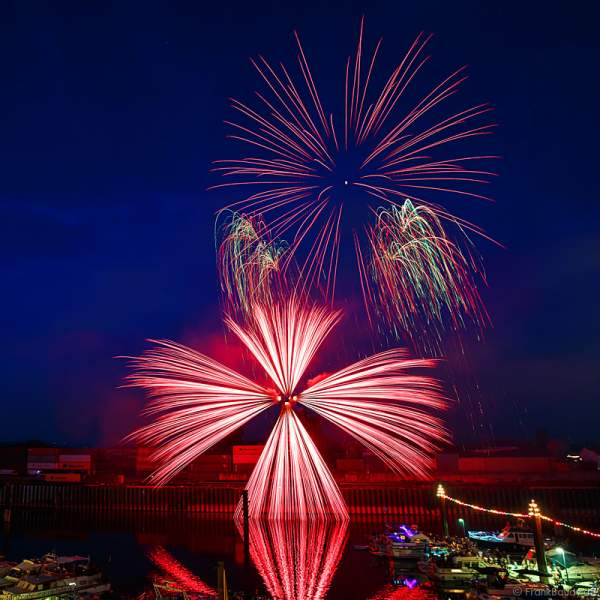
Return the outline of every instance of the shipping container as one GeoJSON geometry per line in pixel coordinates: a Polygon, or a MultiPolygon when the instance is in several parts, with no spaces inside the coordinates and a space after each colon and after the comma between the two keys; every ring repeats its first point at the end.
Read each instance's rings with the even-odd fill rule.
{"type": "Polygon", "coordinates": [[[84,471],[89,473],[91,470],[91,463],[73,462],[60,462],[57,468],[61,470],[72,471],[84,471]]]}
{"type": "Polygon", "coordinates": [[[91,454],[59,454],[59,462],[74,463],[91,463],[91,454]]]}
{"type": "Polygon", "coordinates": [[[81,481],[81,473],[46,473],[43,477],[44,481],[53,482],[69,482],[76,483],[81,481]]]}
{"type": "Polygon", "coordinates": [[[27,470],[30,471],[56,470],[58,467],[58,462],[27,462],[27,470]]]}

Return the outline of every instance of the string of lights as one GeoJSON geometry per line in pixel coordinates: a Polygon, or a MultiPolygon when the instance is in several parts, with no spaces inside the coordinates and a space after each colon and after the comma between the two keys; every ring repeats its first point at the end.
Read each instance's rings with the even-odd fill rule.
{"type": "Polygon", "coordinates": [[[525,513],[519,513],[511,512],[494,508],[488,508],[465,502],[453,497],[447,495],[444,490],[443,486],[439,485],[436,494],[438,498],[444,498],[449,501],[461,506],[473,509],[473,510],[485,512],[492,514],[515,517],[518,518],[527,518],[529,515],[525,513]]]}
{"type": "Polygon", "coordinates": [[[600,532],[596,532],[557,520],[554,519],[545,515],[540,515],[541,519],[545,521],[549,522],[556,526],[567,528],[578,533],[596,538],[600,538],[600,532]]]}
{"type": "Polygon", "coordinates": [[[563,522],[543,514],[539,510],[535,501],[531,501],[528,513],[520,513],[507,511],[495,508],[484,507],[474,504],[468,503],[456,498],[447,495],[443,486],[440,484],[437,489],[436,496],[439,498],[443,498],[455,504],[478,511],[485,512],[491,514],[521,518],[528,518],[534,516],[538,516],[543,520],[559,527],[564,527],[581,534],[597,538],[600,538],[600,532],[591,531],[584,528],[563,522]]]}

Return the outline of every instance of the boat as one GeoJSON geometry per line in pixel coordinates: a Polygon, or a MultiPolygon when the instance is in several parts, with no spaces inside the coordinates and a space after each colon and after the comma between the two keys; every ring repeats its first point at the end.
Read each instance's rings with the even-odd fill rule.
{"type": "Polygon", "coordinates": [[[16,563],[6,571],[0,579],[0,590],[13,586],[26,576],[40,573],[43,565],[41,560],[33,559],[26,559],[18,563],[16,563]]]}
{"type": "Polygon", "coordinates": [[[531,597],[547,597],[552,595],[552,590],[547,584],[529,582],[525,582],[513,579],[506,579],[505,581],[492,584],[478,584],[475,589],[475,595],[478,600],[493,600],[510,598],[531,597]]]}
{"type": "Polygon", "coordinates": [[[521,520],[516,526],[509,523],[499,532],[477,531],[468,531],[468,538],[485,546],[500,546],[504,548],[518,549],[531,548],[535,546],[535,541],[534,532],[530,529],[524,526],[521,520]]]}
{"type": "Polygon", "coordinates": [[[371,555],[403,560],[419,561],[423,559],[430,542],[429,537],[417,531],[415,527],[409,527],[406,525],[401,525],[396,528],[390,528],[384,533],[373,536],[368,548],[371,555]]]}
{"type": "Polygon", "coordinates": [[[156,582],[154,584],[154,592],[156,600],[190,600],[188,592],[180,587],[174,582],[167,581],[165,580],[160,583],[156,582]]]}
{"type": "Polygon", "coordinates": [[[10,571],[12,569],[16,566],[16,563],[11,561],[2,560],[1,562],[0,560],[0,578],[2,578],[6,576],[10,571]]]}
{"type": "Polygon", "coordinates": [[[600,586],[600,582],[597,580],[593,581],[580,581],[568,583],[564,586],[568,591],[570,596],[578,598],[593,598],[598,596],[598,590],[600,586]]]}
{"type": "Polygon", "coordinates": [[[387,556],[388,550],[390,543],[388,537],[384,534],[376,534],[371,537],[368,547],[368,551],[374,556],[379,557],[383,557],[387,556]]]}
{"type": "Polygon", "coordinates": [[[554,547],[546,552],[546,556],[549,561],[556,578],[562,582],[585,581],[595,581],[600,579],[600,559],[589,557],[579,557],[573,553],[558,547],[554,547]]]}
{"type": "Polygon", "coordinates": [[[0,585],[0,600],[32,600],[43,599],[52,600],[67,597],[73,597],[83,593],[94,594],[110,591],[110,584],[104,581],[102,573],[90,565],[89,558],[77,556],[58,556],[49,553],[40,560],[34,559],[26,559],[11,569],[3,579],[0,585]]]}
{"type": "Polygon", "coordinates": [[[108,592],[111,585],[103,581],[100,573],[86,575],[66,576],[58,574],[54,575],[28,575],[21,579],[16,585],[0,591],[0,598],[8,600],[25,600],[44,599],[51,600],[63,598],[67,595],[72,596],[81,592],[94,593],[108,592]]]}
{"type": "Polygon", "coordinates": [[[438,558],[427,562],[426,565],[420,564],[421,569],[434,581],[440,584],[446,584],[467,583],[481,579],[488,569],[499,569],[500,567],[485,562],[480,556],[456,555],[443,558],[438,558]]]}

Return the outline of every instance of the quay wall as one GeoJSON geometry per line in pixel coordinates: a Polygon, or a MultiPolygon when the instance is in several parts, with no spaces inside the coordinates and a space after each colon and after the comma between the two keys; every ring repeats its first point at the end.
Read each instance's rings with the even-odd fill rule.
{"type": "MultiPolygon", "coordinates": [[[[85,512],[139,511],[153,513],[203,513],[229,515],[233,513],[241,494],[242,485],[216,483],[199,486],[166,486],[159,488],[141,485],[92,485],[52,482],[12,482],[0,484],[0,507],[21,509],[62,509],[85,512]]],[[[529,500],[534,498],[545,514],[564,521],[585,526],[600,523],[600,487],[596,486],[493,485],[447,484],[446,489],[447,494],[476,505],[513,512],[526,513],[529,500]]],[[[439,516],[434,483],[407,483],[400,484],[343,484],[341,488],[351,515],[410,519],[417,523],[435,522],[439,516]]],[[[470,527],[485,522],[485,514],[447,502],[449,519],[454,522],[460,517],[467,518],[470,527]]]]}

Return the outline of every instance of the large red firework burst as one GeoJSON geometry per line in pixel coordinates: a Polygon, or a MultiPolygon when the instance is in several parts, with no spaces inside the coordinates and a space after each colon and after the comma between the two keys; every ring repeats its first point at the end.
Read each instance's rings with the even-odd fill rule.
{"type": "Polygon", "coordinates": [[[141,357],[131,360],[136,371],[128,377],[129,385],[145,388],[153,398],[146,411],[157,418],[131,435],[132,440],[157,447],[152,457],[159,463],[151,481],[159,485],[168,481],[199,455],[275,403],[280,407],[279,417],[247,486],[252,517],[285,518],[305,518],[310,516],[346,518],[347,513],[342,496],[328,468],[294,410],[295,405],[306,406],[351,435],[396,471],[420,478],[425,477],[431,464],[431,454],[446,436],[442,423],[430,410],[440,410],[446,405],[435,379],[413,373],[415,369],[434,367],[434,361],[410,358],[404,350],[395,349],[370,356],[308,385],[303,385],[308,367],[324,340],[340,319],[340,313],[322,306],[310,305],[291,299],[283,303],[254,306],[249,323],[242,325],[228,318],[227,324],[259,363],[269,380],[268,384],[257,383],[202,354],[173,342],[160,341],[141,357]]]}
{"type": "MultiPolygon", "coordinates": [[[[465,318],[480,327],[487,319],[476,286],[477,265],[454,243],[453,260],[447,264],[460,270],[458,274],[449,273],[448,288],[460,277],[461,285],[449,294],[439,294],[430,277],[431,267],[422,263],[411,264],[411,275],[404,273],[406,261],[385,260],[386,249],[372,244],[382,220],[377,217],[379,207],[400,209],[408,200],[413,207],[427,207],[438,225],[443,221],[463,240],[471,231],[483,235],[480,229],[437,203],[438,198],[487,198],[475,189],[493,174],[482,166],[490,156],[465,152],[463,141],[490,134],[493,126],[484,117],[492,109],[486,104],[478,104],[441,116],[451,97],[455,96],[466,77],[464,68],[458,69],[414,100],[412,89],[429,57],[424,54],[430,37],[419,35],[386,80],[377,83],[375,63],[382,44],[380,39],[370,55],[364,50],[362,22],[355,54],[347,59],[345,70],[343,112],[327,110],[297,33],[299,80],[285,65],[274,66],[262,56],[252,62],[264,84],[253,105],[233,99],[232,104],[240,119],[226,122],[232,129],[230,137],[246,145],[251,153],[235,159],[216,161],[215,169],[228,179],[215,187],[230,187],[238,197],[228,206],[248,219],[264,218],[271,239],[288,239],[290,243],[280,261],[284,270],[295,258],[300,272],[295,284],[297,293],[319,288],[326,300],[333,301],[342,235],[349,223],[354,231],[358,268],[371,279],[370,288],[380,288],[364,298],[369,309],[408,332],[422,334],[422,322],[443,324],[450,314],[453,327],[465,318]],[[425,297],[438,296],[410,315],[400,311],[406,303],[397,297],[402,294],[416,295],[414,289],[395,288],[390,303],[385,300],[390,294],[384,282],[392,279],[418,286],[425,297]],[[359,218],[356,206],[365,206],[359,218]],[[388,273],[380,272],[384,262],[388,273]]],[[[447,248],[448,240],[437,237],[426,241],[433,249],[422,254],[426,257],[439,257],[447,248]],[[446,248],[435,248],[439,240],[446,248]]],[[[406,238],[414,230],[392,234],[406,238]]]]}

